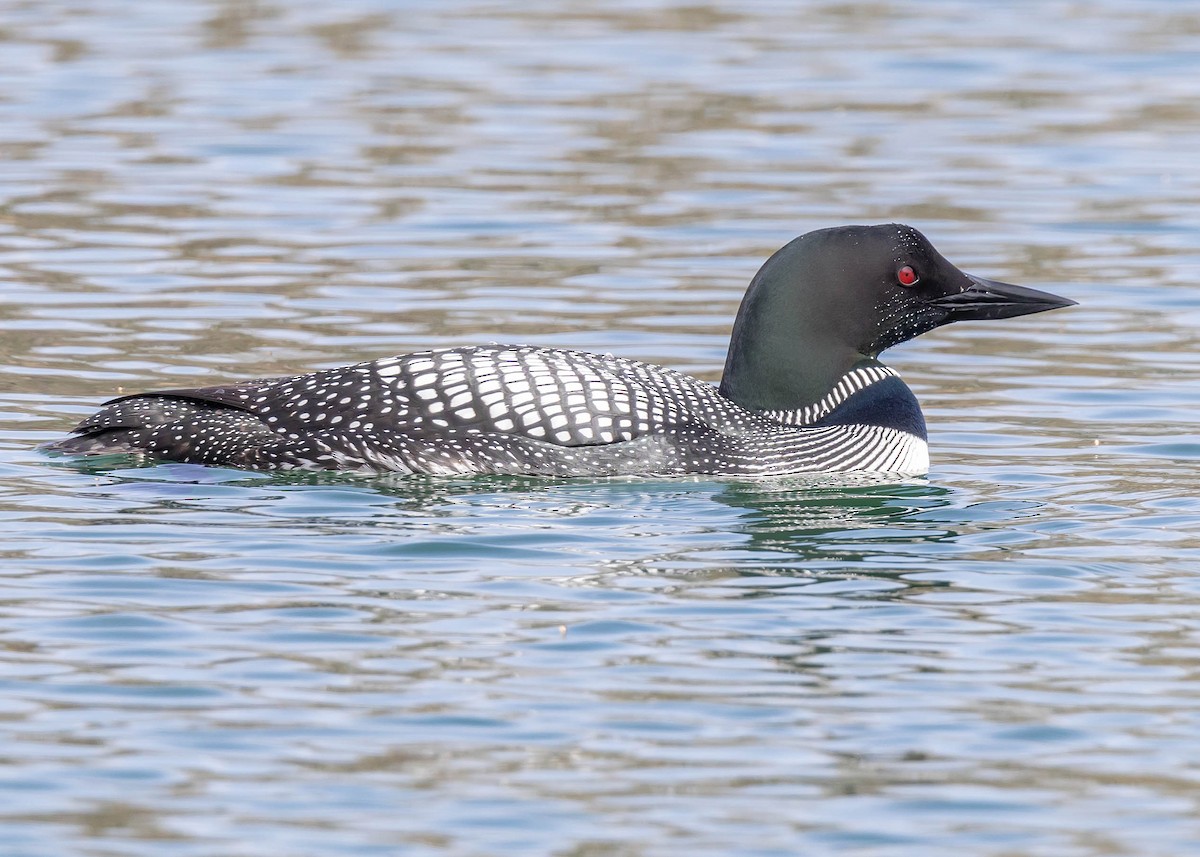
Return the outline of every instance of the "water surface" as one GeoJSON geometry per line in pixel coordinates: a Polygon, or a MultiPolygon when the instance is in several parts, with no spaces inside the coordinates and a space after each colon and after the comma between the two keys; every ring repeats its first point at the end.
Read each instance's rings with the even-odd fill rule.
{"type": "Polygon", "coordinates": [[[5,857],[216,855],[854,855],[986,857],[1200,854],[1200,358],[1200,15],[1179,2],[921,3],[426,2],[85,4],[0,2],[0,667],[0,825],[5,857]],[[588,480],[277,477],[192,466],[50,460],[33,449],[118,392],[296,372],[433,346],[509,340],[607,351],[717,378],[740,292],[763,258],[796,234],[825,225],[895,220],[914,223],[964,269],[1069,295],[1082,306],[1043,316],[941,329],[887,355],[924,402],[935,464],[923,480],[588,480]]]}

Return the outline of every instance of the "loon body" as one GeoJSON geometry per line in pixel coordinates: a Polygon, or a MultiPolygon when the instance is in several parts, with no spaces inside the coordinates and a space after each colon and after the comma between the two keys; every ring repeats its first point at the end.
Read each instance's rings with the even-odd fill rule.
{"type": "Polygon", "coordinates": [[[893,224],[820,230],[797,238],[772,256],[753,279],[739,310],[720,388],[666,368],[632,360],[570,350],[496,345],[425,351],[301,375],[130,395],[113,400],[47,449],[74,454],[142,453],[157,459],[268,470],[296,469],[445,474],[531,474],[557,476],[711,474],[765,476],[804,472],[877,471],[917,476],[929,468],[925,426],[917,399],[895,372],[874,359],[886,348],[954,320],[1008,317],[1071,305],[1071,301],[1038,291],[966,275],[945,260],[915,228],[893,224]]]}

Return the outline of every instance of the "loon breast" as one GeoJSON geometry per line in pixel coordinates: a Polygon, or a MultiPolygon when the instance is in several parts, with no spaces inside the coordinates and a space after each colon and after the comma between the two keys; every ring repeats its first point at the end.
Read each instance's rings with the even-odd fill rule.
{"type": "Polygon", "coordinates": [[[444,474],[471,473],[516,473],[560,476],[693,473],[758,476],[817,471],[878,471],[911,474],[926,472],[928,461],[923,422],[915,398],[893,370],[869,360],[854,368],[819,402],[793,412],[754,412],[723,397],[714,386],[669,369],[629,359],[569,350],[499,345],[418,352],[309,374],[196,389],[167,390],[118,398],[75,428],[76,436],[51,445],[51,449],[76,453],[139,452],[163,459],[271,470],[311,469],[444,474]]]}

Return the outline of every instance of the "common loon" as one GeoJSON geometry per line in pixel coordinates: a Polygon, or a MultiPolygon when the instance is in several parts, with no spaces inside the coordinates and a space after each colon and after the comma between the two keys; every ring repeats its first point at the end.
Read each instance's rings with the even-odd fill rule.
{"type": "Polygon", "coordinates": [[[800,236],[772,255],[753,278],[738,311],[719,388],[664,367],[612,356],[552,348],[494,345],[422,351],[307,374],[121,396],[75,427],[73,436],[46,445],[49,450],[77,454],[139,453],[156,459],[267,470],[297,469],[442,474],[524,474],[564,476],[704,474],[766,476],[805,472],[870,471],[922,475],[929,465],[925,424],[917,399],[895,372],[875,359],[882,350],[952,321],[1011,317],[1072,305],[1076,302],[1036,290],[972,276],[954,267],[912,226],[889,224],[822,229],[800,236]]]}

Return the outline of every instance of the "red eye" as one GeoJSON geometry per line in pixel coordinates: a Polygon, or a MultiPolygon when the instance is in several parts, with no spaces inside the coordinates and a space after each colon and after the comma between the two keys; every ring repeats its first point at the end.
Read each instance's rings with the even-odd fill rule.
{"type": "Polygon", "coordinates": [[[907,287],[915,284],[919,281],[919,277],[912,267],[907,265],[900,268],[897,272],[897,278],[900,284],[907,287]]]}

